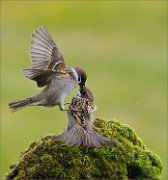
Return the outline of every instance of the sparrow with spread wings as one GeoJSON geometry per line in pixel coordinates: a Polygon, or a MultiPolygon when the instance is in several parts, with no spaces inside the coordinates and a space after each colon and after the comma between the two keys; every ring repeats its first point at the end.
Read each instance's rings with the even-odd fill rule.
{"type": "Polygon", "coordinates": [[[52,38],[48,32],[43,26],[33,33],[32,38],[30,56],[31,54],[32,69],[22,69],[25,77],[36,82],[39,88],[45,87],[40,93],[34,96],[26,98],[26,99],[10,103],[9,107],[12,111],[16,111],[24,107],[29,106],[43,106],[48,107],[59,106],[60,110],[65,111],[69,110],[64,108],[64,100],[75,87],[79,85],[81,89],[85,86],[85,84],[87,77],[86,72],[81,68],[76,66],[69,68],[66,67],[63,57],[59,51],[57,46],[52,38]]]}
{"type": "Polygon", "coordinates": [[[77,109],[81,111],[68,111],[67,114],[68,120],[68,124],[67,129],[63,134],[55,136],[51,139],[56,140],[63,140],[63,143],[67,145],[71,145],[78,146],[82,145],[84,146],[95,147],[99,148],[103,145],[104,145],[110,141],[109,139],[103,136],[92,129],[92,127],[94,120],[93,112],[97,109],[94,102],[94,98],[92,93],[87,87],[80,88],[80,91],[75,98],[74,96],[69,106],[69,109],[77,109]]]}

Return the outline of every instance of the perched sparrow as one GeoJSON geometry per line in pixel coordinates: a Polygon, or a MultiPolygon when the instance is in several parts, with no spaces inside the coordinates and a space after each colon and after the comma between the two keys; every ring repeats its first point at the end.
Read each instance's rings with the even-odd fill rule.
{"type": "Polygon", "coordinates": [[[32,36],[31,49],[30,53],[32,62],[32,69],[23,69],[23,74],[24,72],[25,77],[31,80],[36,81],[38,87],[45,87],[40,93],[34,96],[26,98],[26,99],[10,103],[9,108],[15,111],[27,106],[43,106],[48,107],[59,106],[60,110],[68,110],[64,108],[64,100],[73,89],[74,89],[78,84],[81,88],[85,86],[85,82],[87,77],[86,72],[82,68],[75,66],[67,69],[63,57],[59,51],[57,46],[52,38],[44,27],[40,27],[32,36]]]}
{"type": "Polygon", "coordinates": [[[69,106],[69,109],[77,109],[81,110],[80,112],[76,112],[72,111],[67,112],[68,121],[68,125],[67,129],[63,134],[56,136],[53,137],[54,140],[58,140],[62,139],[64,140],[64,144],[69,145],[73,145],[78,146],[82,145],[92,147],[96,147],[98,148],[110,141],[109,140],[108,138],[104,137],[92,129],[92,125],[94,120],[93,113],[96,109],[96,107],[94,103],[94,98],[92,93],[88,88],[84,87],[83,87],[77,95],[77,96],[72,99],[72,101],[69,106]]]}

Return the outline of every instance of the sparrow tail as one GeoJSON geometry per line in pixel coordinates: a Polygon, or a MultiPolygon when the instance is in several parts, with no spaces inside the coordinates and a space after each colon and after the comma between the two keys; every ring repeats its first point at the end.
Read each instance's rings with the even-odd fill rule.
{"type": "Polygon", "coordinates": [[[103,144],[104,145],[110,141],[109,139],[103,136],[92,129],[88,129],[86,130],[81,127],[82,126],[76,125],[75,126],[63,133],[63,134],[56,136],[53,137],[53,140],[59,140],[63,139],[64,144],[68,145],[72,145],[77,146],[77,147],[81,145],[85,146],[94,147],[100,148],[103,144]]]}
{"type": "Polygon", "coordinates": [[[38,103],[35,98],[36,97],[28,97],[28,98],[18,101],[13,102],[8,104],[10,109],[13,111],[11,112],[14,112],[27,106],[35,105],[36,104],[37,106],[38,103]]]}

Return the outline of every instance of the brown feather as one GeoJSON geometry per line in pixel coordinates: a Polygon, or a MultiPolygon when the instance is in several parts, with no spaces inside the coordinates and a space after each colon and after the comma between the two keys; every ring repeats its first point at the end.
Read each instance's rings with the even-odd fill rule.
{"type": "Polygon", "coordinates": [[[31,45],[31,49],[30,53],[32,61],[32,67],[35,69],[40,69],[38,68],[47,69],[58,70],[62,69],[66,67],[63,56],[61,54],[59,51],[57,46],[52,38],[48,32],[44,27],[41,27],[33,33],[32,38],[31,45]]]}

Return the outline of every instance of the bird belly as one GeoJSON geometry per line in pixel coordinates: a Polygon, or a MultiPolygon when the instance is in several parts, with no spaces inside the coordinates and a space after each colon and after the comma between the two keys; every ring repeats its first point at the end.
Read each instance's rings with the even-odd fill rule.
{"type": "Polygon", "coordinates": [[[52,80],[50,84],[48,84],[48,86],[44,89],[43,93],[45,94],[45,103],[43,103],[47,106],[55,106],[64,101],[64,100],[76,86],[75,81],[73,79],[65,78],[56,78],[52,80]]]}

